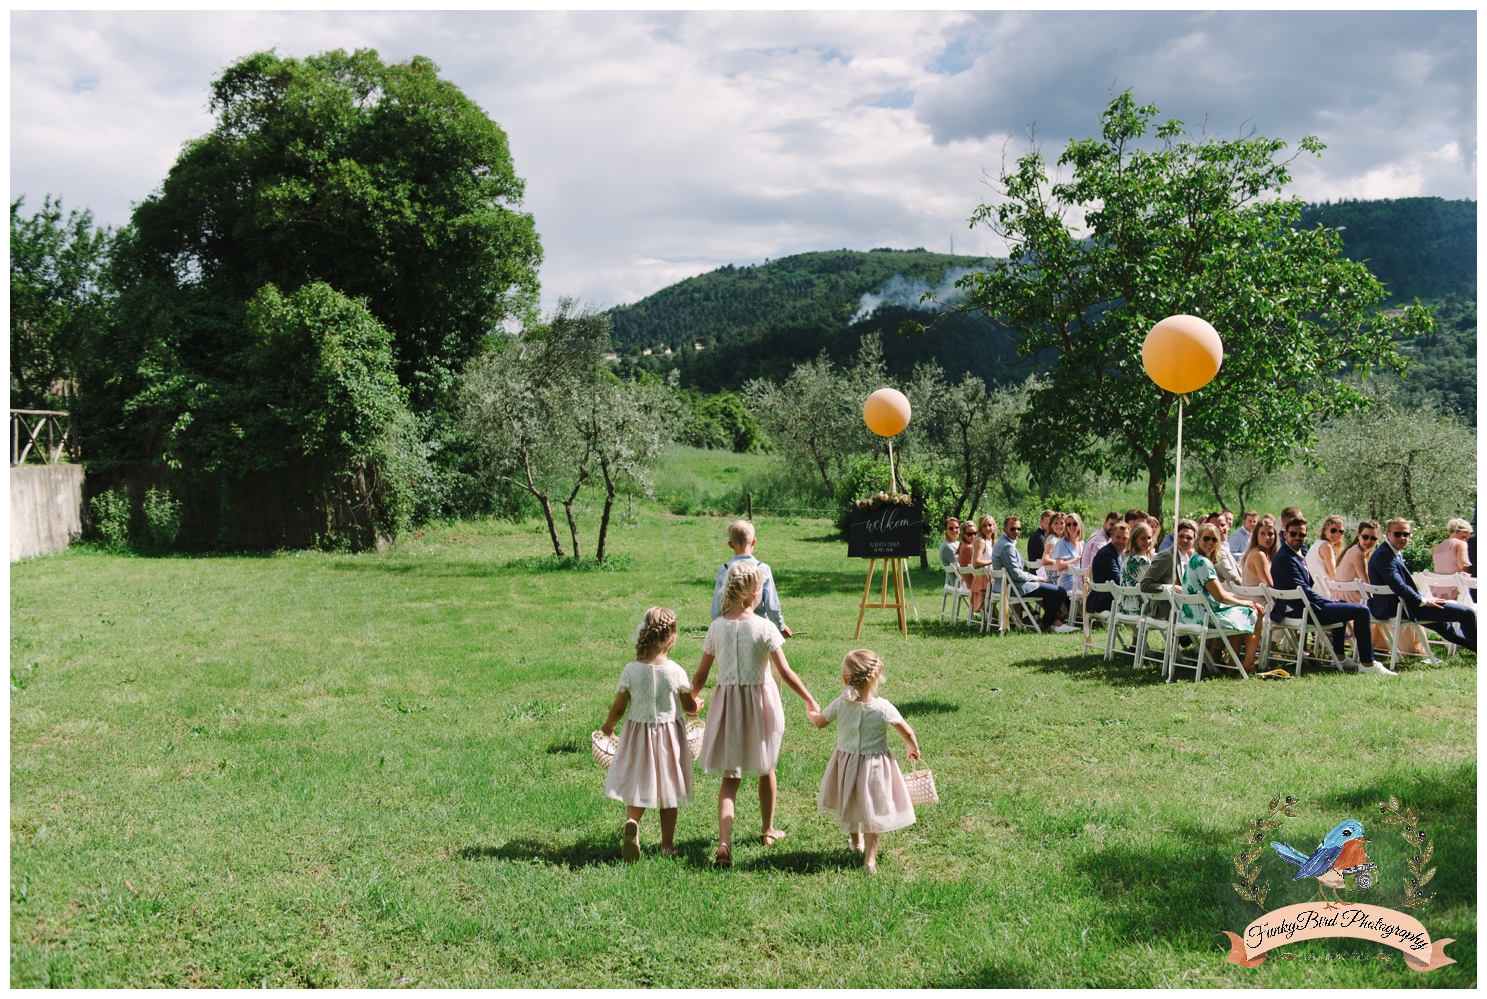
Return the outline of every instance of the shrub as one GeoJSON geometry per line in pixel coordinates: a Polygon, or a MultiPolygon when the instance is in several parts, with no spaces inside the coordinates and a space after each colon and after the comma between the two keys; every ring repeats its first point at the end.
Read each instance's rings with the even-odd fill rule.
{"type": "Polygon", "coordinates": [[[172,498],[168,491],[151,488],[146,493],[141,507],[144,519],[143,540],[148,548],[160,551],[167,551],[173,547],[180,531],[182,515],[182,502],[172,498]]]}
{"type": "Polygon", "coordinates": [[[103,546],[110,549],[119,549],[125,547],[129,540],[130,506],[126,490],[122,486],[93,497],[89,504],[92,517],[92,532],[103,546]]]}

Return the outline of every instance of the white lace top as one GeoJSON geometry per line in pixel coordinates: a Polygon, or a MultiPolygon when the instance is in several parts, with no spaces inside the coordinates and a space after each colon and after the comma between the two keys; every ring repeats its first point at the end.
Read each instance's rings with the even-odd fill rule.
{"type": "Polygon", "coordinates": [[[722,617],[713,620],[704,639],[703,652],[714,656],[716,661],[716,682],[720,685],[758,685],[763,683],[769,670],[769,658],[771,651],[783,647],[784,639],[779,629],[772,622],[751,613],[738,622],[722,617]]]}
{"type": "Polygon", "coordinates": [[[902,716],[891,703],[878,696],[866,704],[856,700],[848,700],[845,691],[822,710],[823,717],[837,721],[837,750],[862,755],[868,755],[887,752],[889,725],[903,722],[902,716]]]}
{"type": "Polygon", "coordinates": [[[681,706],[677,695],[679,691],[691,692],[691,680],[681,666],[668,659],[663,664],[653,665],[633,661],[625,666],[616,689],[630,693],[630,702],[626,712],[628,720],[643,724],[670,723],[681,717],[681,706]]]}

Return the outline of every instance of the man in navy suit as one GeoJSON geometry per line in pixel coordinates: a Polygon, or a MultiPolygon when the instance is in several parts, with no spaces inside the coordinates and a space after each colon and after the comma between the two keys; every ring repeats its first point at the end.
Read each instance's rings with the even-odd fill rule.
{"type": "MultiPolygon", "coordinates": [[[[1121,559],[1128,545],[1129,527],[1126,523],[1117,521],[1109,530],[1109,541],[1098,550],[1091,565],[1092,581],[1096,583],[1119,583],[1121,576],[1121,559]]],[[[1092,590],[1087,599],[1087,607],[1091,613],[1102,613],[1110,610],[1113,600],[1113,594],[1092,590]]]]}
{"type": "MultiPolygon", "coordinates": [[[[1330,631],[1334,652],[1344,665],[1356,665],[1359,672],[1390,676],[1398,675],[1374,659],[1368,609],[1365,605],[1330,600],[1320,595],[1313,587],[1313,579],[1306,565],[1303,553],[1307,536],[1307,521],[1299,516],[1294,516],[1285,527],[1284,542],[1279,547],[1271,569],[1273,588],[1280,590],[1299,589],[1321,624],[1328,625],[1344,622],[1352,622],[1359,655],[1357,662],[1345,658],[1346,628],[1335,628],[1330,631]]],[[[1285,618],[1299,618],[1305,613],[1300,600],[1278,600],[1272,610],[1272,619],[1277,622],[1285,618]]]]}
{"type": "Polygon", "coordinates": [[[1376,619],[1391,620],[1395,615],[1399,601],[1403,601],[1405,618],[1430,628],[1450,642],[1475,652],[1476,624],[1474,610],[1454,601],[1442,603],[1433,597],[1423,596],[1415,587],[1401,553],[1407,545],[1412,532],[1409,522],[1402,518],[1393,518],[1386,526],[1386,544],[1378,544],[1368,563],[1369,580],[1376,585],[1388,585],[1393,595],[1369,597],[1369,607],[1376,619]]]}

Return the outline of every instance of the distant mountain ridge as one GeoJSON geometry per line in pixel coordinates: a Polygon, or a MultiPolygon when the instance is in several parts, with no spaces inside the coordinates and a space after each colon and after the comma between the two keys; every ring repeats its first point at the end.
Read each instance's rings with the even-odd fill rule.
{"type": "MultiPolygon", "coordinates": [[[[931,289],[944,302],[955,277],[986,266],[987,258],[884,248],[867,251],[837,250],[803,253],[751,266],[730,265],[675,283],[635,303],[610,309],[621,371],[680,369],[683,384],[707,391],[736,388],[752,377],[784,378],[795,363],[825,351],[835,360],[847,360],[866,332],[882,332],[886,363],[894,374],[907,375],[915,363],[934,359],[953,376],[971,370],[992,384],[1018,381],[1030,370],[1006,331],[988,320],[953,315],[944,317],[933,332],[907,339],[896,334],[904,318],[924,318],[918,294],[931,289]]],[[[1408,198],[1376,201],[1346,201],[1308,206],[1302,220],[1342,227],[1346,256],[1364,260],[1390,291],[1391,302],[1475,297],[1476,202],[1431,198],[1408,198]]]]}

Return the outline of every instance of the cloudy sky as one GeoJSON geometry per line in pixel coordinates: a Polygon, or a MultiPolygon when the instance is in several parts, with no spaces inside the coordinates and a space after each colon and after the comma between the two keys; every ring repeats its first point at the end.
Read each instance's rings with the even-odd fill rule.
{"type": "Polygon", "coordinates": [[[1476,13],[635,13],[171,13],[13,13],[11,17],[11,193],[34,205],[49,191],[115,225],[161,181],[183,142],[208,130],[207,82],[237,58],[263,48],[298,57],[333,48],[373,47],[389,61],[425,54],[504,127],[545,247],[544,298],[576,293],[602,306],[635,300],[675,280],[730,262],[754,262],[812,249],[893,246],[994,253],[1001,248],[985,230],[968,231],[964,219],[990,192],[982,176],[1025,148],[1029,124],[1053,154],[1068,138],[1091,135],[1110,91],[1132,86],[1138,99],[1223,137],[1249,126],[1293,142],[1309,131],[1330,147],[1320,160],[1297,161],[1294,191],[1306,197],[1476,196],[1476,13]]]}

